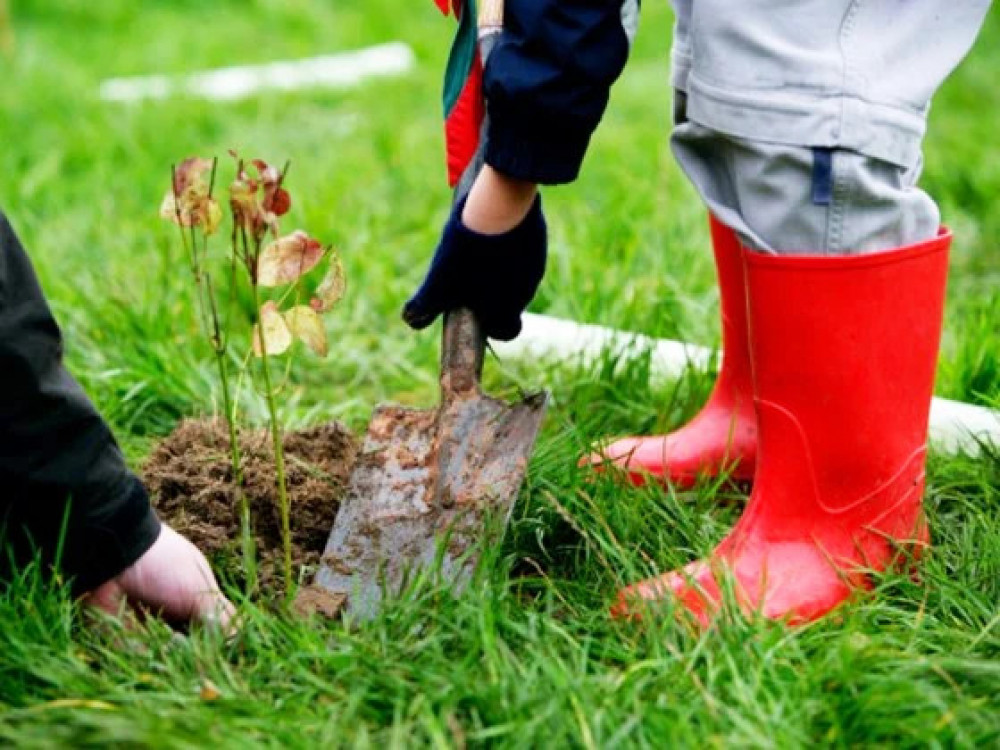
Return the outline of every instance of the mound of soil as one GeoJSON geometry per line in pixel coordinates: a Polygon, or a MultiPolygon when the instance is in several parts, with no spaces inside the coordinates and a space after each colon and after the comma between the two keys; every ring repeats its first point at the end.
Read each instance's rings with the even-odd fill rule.
{"type": "MultiPolygon", "coordinates": [[[[141,472],[161,518],[198,546],[211,560],[236,579],[242,579],[239,510],[232,484],[228,431],[224,421],[217,419],[186,420],[155,448],[141,472]]],[[[357,440],[347,428],[336,422],[285,434],[284,443],[292,541],[292,555],[297,577],[302,567],[318,565],[357,453],[357,440]]],[[[243,460],[244,490],[250,509],[259,560],[258,576],[264,592],[281,593],[282,549],[280,515],[269,432],[262,430],[243,430],[240,439],[243,460]]]]}

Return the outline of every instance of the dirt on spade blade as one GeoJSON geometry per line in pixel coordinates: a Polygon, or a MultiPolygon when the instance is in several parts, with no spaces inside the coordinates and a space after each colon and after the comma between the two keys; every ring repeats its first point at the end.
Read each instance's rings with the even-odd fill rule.
{"type": "MultiPolygon", "coordinates": [[[[224,421],[216,419],[184,420],[171,435],[158,444],[141,471],[160,517],[200,548],[216,564],[229,567],[223,570],[231,579],[243,580],[239,514],[233,491],[228,431],[224,421]]],[[[319,563],[357,454],[358,443],[352,432],[335,422],[284,435],[287,483],[289,494],[293,562],[297,579],[304,565],[314,570],[319,563]]],[[[269,431],[243,429],[241,439],[244,490],[250,509],[258,556],[258,575],[262,592],[269,596],[283,592],[281,522],[269,431]]]]}

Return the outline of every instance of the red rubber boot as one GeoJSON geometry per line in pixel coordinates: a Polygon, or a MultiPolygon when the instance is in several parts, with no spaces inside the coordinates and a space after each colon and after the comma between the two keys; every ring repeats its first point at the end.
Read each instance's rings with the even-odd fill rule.
{"type": "Polygon", "coordinates": [[[950,234],[944,229],[936,239],[896,251],[855,257],[777,257],[746,251],[751,346],[761,450],[753,490],[741,520],[708,560],[622,590],[612,614],[627,617],[639,613],[638,599],[675,596],[705,625],[719,605],[721,576],[730,576],[738,602],[745,611],[758,611],[770,618],[801,622],[819,618],[869,583],[865,570],[886,570],[903,547],[917,553],[929,541],[921,512],[928,420],[942,323],[950,234]]]}
{"type": "Polygon", "coordinates": [[[733,231],[712,217],[711,232],[719,282],[722,329],[723,361],[715,386],[705,406],[688,424],[669,435],[621,439],[582,460],[581,465],[591,465],[599,470],[609,466],[623,470],[634,485],[642,486],[651,476],[683,488],[692,487],[700,476],[717,476],[725,470],[735,480],[749,481],[753,478],[757,446],[756,421],[753,405],[746,313],[746,296],[742,252],[738,238],[733,231]]]}

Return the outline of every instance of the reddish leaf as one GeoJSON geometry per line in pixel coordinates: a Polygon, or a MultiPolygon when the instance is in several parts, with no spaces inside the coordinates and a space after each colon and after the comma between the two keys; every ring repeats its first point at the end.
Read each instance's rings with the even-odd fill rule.
{"type": "Polygon", "coordinates": [[[250,161],[256,168],[261,181],[265,182],[276,183],[280,181],[281,173],[277,168],[258,158],[250,161]]]}
{"type": "Polygon", "coordinates": [[[209,178],[214,162],[200,157],[192,157],[185,160],[175,168],[171,187],[161,203],[159,216],[183,227],[201,227],[206,234],[210,235],[216,232],[222,219],[221,211],[217,203],[210,195],[211,186],[209,178]]]}
{"type": "MultiPolygon", "coordinates": [[[[268,231],[278,234],[278,218],[290,211],[291,199],[287,191],[282,188],[283,173],[259,158],[250,162],[257,172],[257,178],[252,177],[241,167],[237,176],[230,188],[230,206],[237,225],[241,227],[256,241],[262,241],[268,231]]],[[[242,166],[242,162],[234,151],[229,151],[242,166]]]]}
{"type": "Polygon", "coordinates": [[[208,179],[214,164],[213,160],[200,157],[189,157],[183,161],[175,168],[173,178],[173,190],[175,194],[182,195],[188,187],[204,184],[204,193],[208,193],[208,179]]]}
{"type": "Polygon", "coordinates": [[[291,209],[291,198],[289,192],[279,186],[272,189],[265,188],[265,195],[262,204],[266,210],[279,217],[284,215],[291,209]]]}
{"type": "Polygon", "coordinates": [[[257,283],[264,287],[273,287],[295,282],[319,263],[324,253],[322,245],[300,230],[266,245],[260,256],[257,271],[257,283]]]}
{"type": "Polygon", "coordinates": [[[279,217],[287,213],[291,206],[291,195],[281,186],[285,175],[275,167],[257,158],[253,163],[257,169],[260,182],[263,188],[263,195],[261,204],[264,211],[270,212],[279,217]]]}

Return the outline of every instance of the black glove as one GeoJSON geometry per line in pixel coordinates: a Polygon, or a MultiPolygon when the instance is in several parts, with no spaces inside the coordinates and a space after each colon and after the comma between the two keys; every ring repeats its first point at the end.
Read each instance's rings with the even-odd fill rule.
{"type": "Polygon", "coordinates": [[[516,338],[521,330],[521,315],[532,300],[544,275],[547,256],[547,228],[539,196],[520,225],[502,235],[483,235],[469,229],[460,221],[466,200],[457,203],[446,226],[423,284],[403,308],[403,320],[413,328],[418,330],[428,327],[440,314],[463,306],[473,311],[488,338],[506,341],[516,338]]]}

